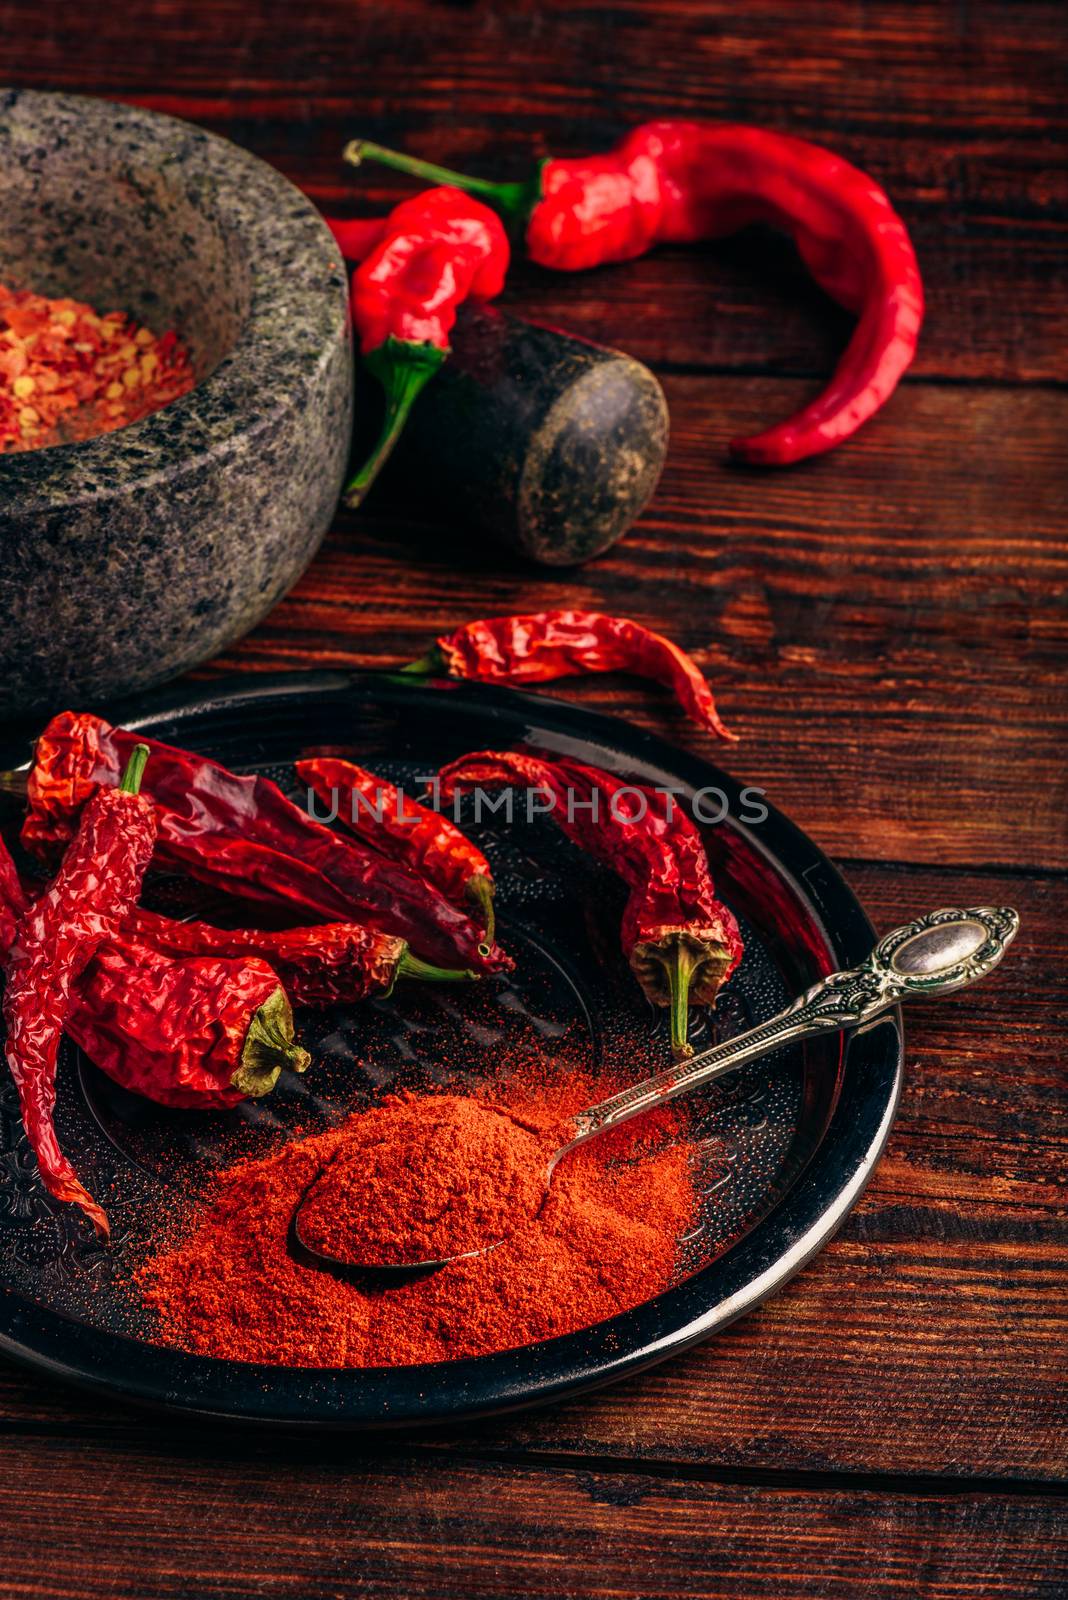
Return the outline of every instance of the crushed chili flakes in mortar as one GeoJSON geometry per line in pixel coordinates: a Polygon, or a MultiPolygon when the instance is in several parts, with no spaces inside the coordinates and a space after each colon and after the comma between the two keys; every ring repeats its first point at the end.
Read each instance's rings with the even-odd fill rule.
{"type": "Polygon", "coordinates": [[[29,450],[84,439],[125,426],[162,407],[192,389],[194,380],[189,354],[172,331],[158,337],[120,310],[99,315],[90,305],[67,298],[48,298],[29,291],[14,291],[0,283],[0,453],[29,450]]]}
{"type": "MultiPolygon", "coordinates": [[[[487,1354],[581,1329],[637,1305],[670,1286],[676,1266],[678,1245],[696,1210],[683,1112],[669,1105],[622,1126],[567,1155],[556,1169],[545,1202],[537,1212],[505,1203],[510,1232],[496,1249],[394,1287],[367,1292],[324,1271],[296,1263],[287,1250],[293,1208],[328,1163],[359,1147],[362,1126],[377,1112],[357,1114],[325,1133],[293,1140],[271,1156],[242,1161],[212,1177],[207,1191],[178,1228],[177,1239],[140,1264],[135,1282],[156,1319],[155,1341],[203,1355],[288,1366],[350,1367],[417,1364],[487,1354]]],[[[513,1118],[524,1160],[532,1148],[556,1149],[563,1120],[620,1086],[570,1071],[561,1083],[542,1086],[496,1084],[462,1100],[474,1120],[489,1107],[513,1118]]],[[[409,1116],[421,1109],[428,1128],[443,1121],[438,1096],[402,1097],[409,1116]]],[[[446,1181],[453,1203],[459,1190],[446,1181]]]]}

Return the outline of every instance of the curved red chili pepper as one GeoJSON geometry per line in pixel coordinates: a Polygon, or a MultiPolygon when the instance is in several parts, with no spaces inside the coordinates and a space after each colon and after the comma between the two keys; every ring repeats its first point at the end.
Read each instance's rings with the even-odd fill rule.
{"type": "Polygon", "coordinates": [[[309,1006],[325,1006],[340,1001],[353,1002],[375,995],[388,996],[399,979],[441,982],[466,981],[469,975],[465,971],[435,967],[414,956],[403,939],[353,923],[334,923],[280,930],[222,929],[201,921],[179,922],[139,907],[124,919],[117,943],[124,944],[128,940],[149,945],[169,956],[261,957],[277,972],[294,1003],[309,1006]]]}
{"type": "Polygon", "coordinates": [[[462,906],[474,902],[482,914],[485,943],[492,944],[495,936],[492,869],[485,856],[450,819],[410,798],[399,788],[349,760],[325,755],[300,760],[294,765],[298,776],[323,803],[336,812],[339,821],[392,857],[415,870],[453,902],[462,906]]]}
{"type": "MultiPolygon", "coordinates": [[[[449,354],[449,337],[459,305],[471,295],[487,300],[501,293],[510,259],[509,241],[500,220],[491,209],[454,188],[435,188],[400,204],[381,225],[381,239],[360,261],[351,281],[352,316],[365,366],[382,385],[387,403],[382,433],[370,457],[345,487],[345,504],[359,505],[398,439],[415,399],[449,354]]],[[[365,231],[349,245],[366,244],[365,231]]]]}
{"type": "Polygon", "coordinates": [[[686,713],[698,725],[726,740],[735,739],[720,719],[710,688],[693,659],[667,638],[630,619],[593,612],[562,610],[473,621],[437,639],[433,651],[400,670],[416,676],[444,671],[456,678],[512,685],[528,685],[576,675],[620,671],[648,678],[671,690],[686,713]]]}
{"type": "MultiPolygon", "coordinates": [[[[206,757],[146,738],[152,757],[147,783],[159,823],[159,859],[176,864],[191,876],[238,898],[287,905],[337,921],[360,921],[408,940],[419,953],[447,968],[459,965],[487,972],[509,969],[512,962],[495,944],[488,952],[474,923],[420,877],[363,844],[324,827],[286,797],[275,783],[261,776],[239,776],[206,757]]],[[[64,712],[53,718],[36,742],[34,764],[24,782],[28,805],[21,836],[24,847],[44,858],[71,836],[79,809],[96,784],[114,784],[137,737],[92,714],[64,712]]],[[[19,774],[0,779],[0,786],[15,787],[19,774]]]]}
{"type": "Polygon", "coordinates": [[[104,1239],[109,1235],[105,1211],[86,1191],[59,1146],[53,1122],[58,1048],[70,1006],[72,985],[95,951],[116,929],[119,919],[134,905],[156,841],[156,822],[152,801],[138,793],[148,749],[143,744],[135,746],[117,787],[99,789],[90,797],[57,876],[39,898],[18,918],[4,963],[6,978],[3,1006],[6,1060],[18,1090],[23,1126],[36,1155],[42,1180],[54,1197],[80,1205],[104,1239]]]}
{"type": "Polygon", "coordinates": [[[827,389],[798,415],[754,437],[734,440],[729,448],[738,459],[761,465],[786,465],[828,450],[852,435],[887,399],[913,358],[923,315],[923,290],[915,254],[905,226],[873,179],[826,148],[766,129],[726,123],[656,122],[636,127],[610,153],[543,163],[529,184],[498,184],[474,180],[357,140],[346,151],[347,160],[371,159],[427,179],[466,187],[524,226],[528,254],[541,265],[568,272],[631,259],[662,243],[685,243],[722,237],[754,222],[768,222],[789,232],[813,277],[829,295],[858,317],[858,325],[827,389]]]}
{"type": "Polygon", "coordinates": [[[613,870],[630,889],[621,928],[622,949],[647,999],[670,1010],[672,1051],[678,1059],[693,1053],[687,1041],[690,998],[710,1005],[742,957],[742,940],[733,914],[716,899],[703,842],[692,819],[657,791],[565,757],[550,761],[522,752],[476,752],[447,765],[439,774],[442,796],[452,799],[462,786],[510,786],[520,783],[550,799],[552,819],[571,840],[613,870]]]}
{"type": "Polygon", "coordinates": [[[324,216],[324,220],[332,233],[342,255],[346,262],[361,262],[380,241],[387,224],[387,218],[357,219],[336,219],[324,216]]]}

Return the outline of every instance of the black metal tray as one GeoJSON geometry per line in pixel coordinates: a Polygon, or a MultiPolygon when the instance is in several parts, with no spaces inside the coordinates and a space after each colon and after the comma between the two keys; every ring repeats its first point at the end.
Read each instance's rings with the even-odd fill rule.
{"type": "MultiPolygon", "coordinates": [[[[589,1330],[490,1356],[420,1367],[315,1370],[215,1361],[148,1343],[121,1278],[178,1163],[217,1164],[236,1117],[247,1150],[260,1150],[294,1125],[329,1119],[406,1075],[414,1036],[425,1070],[439,1029],[461,1030],[475,1074],[517,1015],[545,1031],[579,1030],[594,1055],[615,1060],[642,1029],[651,1035],[633,1069],[640,1076],[667,1058],[663,1016],[648,1008],[617,954],[618,890],[610,876],[580,857],[548,822],[527,822],[521,811],[510,824],[501,814],[474,829],[495,865],[504,941],[519,958],[516,978],[457,998],[421,985],[400,986],[390,1001],[302,1016],[302,1036],[315,1057],[314,1072],[227,1116],[163,1112],[120,1092],[66,1044],[60,1069],[59,1136],[93,1189],[107,1193],[115,1240],[105,1252],[67,1208],[55,1206],[38,1184],[10,1082],[0,1090],[0,1348],[27,1363],[101,1392],[188,1413],[278,1426],[363,1428],[448,1422],[540,1403],[617,1379],[700,1341],[774,1292],[831,1237],[861,1193],[891,1128],[901,1081],[902,1035],[899,1014],[850,1039],[836,1034],[779,1052],[700,1092],[693,1138],[715,1143],[694,1236],[681,1244],[677,1280],[667,1293],[589,1330]],[[355,1077],[346,1040],[357,1038],[374,1073],[355,1077]]],[[[872,946],[872,928],[846,883],[806,836],[753,794],[707,763],[624,723],[552,700],[451,682],[417,683],[386,675],[329,672],[181,687],[117,710],[115,719],[214,756],[234,769],[267,771],[295,793],[290,763],[305,750],[328,744],[407,784],[465,751],[527,742],[684,792],[704,791],[704,815],[727,814],[705,830],[717,886],[744,924],[747,956],[708,1025],[719,1038],[753,1025],[827,970],[856,963],[872,946]]],[[[7,745],[3,766],[21,763],[28,750],[7,745]]],[[[12,838],[19,820],[12,809],[4,830],[12,838]]]]}

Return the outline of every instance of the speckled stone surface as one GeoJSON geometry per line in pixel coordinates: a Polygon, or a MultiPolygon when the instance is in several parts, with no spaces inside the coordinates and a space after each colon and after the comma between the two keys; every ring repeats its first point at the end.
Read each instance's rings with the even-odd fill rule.
{"type": "Polygon", "coordinates": [[[188,124],[145,111],[74,96],[0,90],[0,282],[127,310],[159,332],[173,326],[191,349],[198,381],[192,393],[126,429],[88,441],[0,458],[0,717],[10,717],[86,704],[164,681],[204,659],[253,626],[295,582],[316,551],[336,504],[350,445],[352,367],[345,270],[329,232],[310,203],[281,175],[238,147],[188,124]]]}

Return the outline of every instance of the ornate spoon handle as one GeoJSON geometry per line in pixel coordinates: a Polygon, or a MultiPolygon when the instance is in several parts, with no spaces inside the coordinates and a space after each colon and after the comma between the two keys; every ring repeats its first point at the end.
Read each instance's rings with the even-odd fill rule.
{"type": "Polygon", "coordinates": [[[885,935],[861,966],[828,975],[808,989],[783,1011],[749,1031],[701,1053],[575,1115],[574,1136],[565,1150],[659,1103],[672,1099],[790,1042],[823,1032],[864,1027],[904,1000],[916,995],[932,996],[951,992],[983,977],[997,966],[1020,926],[1017,912],[1005,907],[936,910],[885,935]]]}

